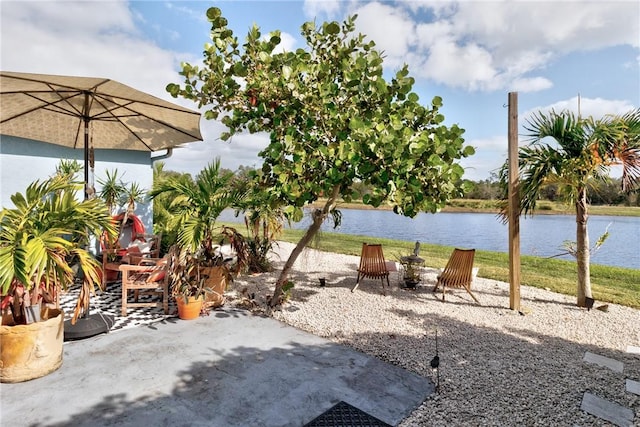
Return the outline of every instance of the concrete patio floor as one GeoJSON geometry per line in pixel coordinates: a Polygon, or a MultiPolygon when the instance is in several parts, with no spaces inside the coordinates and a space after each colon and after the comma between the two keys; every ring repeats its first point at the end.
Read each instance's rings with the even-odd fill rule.
{"type": "Polygon", "coordinates": [[[64,343],[64,363],[59,370],[42,378],[22,383],[0,385],[0,424],[28,426],[155,426],[172,425],[195,426],[303,426],[339,402],[343,401],[391,425],[397,425],[435,390],[430,380],[351,349],[288,326],[273,319],[232,308],[225,308],[193,321],[183,321],[173,318],[149,325],[102,335],[79,341],[64,343]]]}

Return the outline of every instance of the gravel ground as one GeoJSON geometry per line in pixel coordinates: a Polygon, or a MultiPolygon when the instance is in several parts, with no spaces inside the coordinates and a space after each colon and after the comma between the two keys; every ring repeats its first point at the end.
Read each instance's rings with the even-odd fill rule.
{"type": "MultiPolygon", "coordinates": [[[[640,424],[640,396],[625,391],[625,378],[640,381],[640,356],[626,353],[627,345],[640,346],[640,311],[610,303],[607,311],[578,309],[574,297],[525,286],[521,287],[522,314],[509,309],[509,284],[478,277],[471,288],[482,305],[477,305],[464,290],[448,291],[446,301],[432,291],[436,276],[436,270],[425,268],[422,284],[414,291],[398,287],[398,275],[392,272],[390,288],[383,297],[380,280],[365,279],[353,294],[359,257],[306,249],[296,262],[289,277],[295,284],[288,302],[271,316],[290,325],[353,348],[431,379],[440,389],[402,422],[399,426],[455,426],[459,425],[508,426],[605,426],[611,424],[580,410],[582,396],[586,391],[635,411],[635,425],[640,424]],[[624,373],[618,373],[582,360],[586,351],[624,362],[624,373]],[[430,367],[430,361],[436,354],[436,344],[440,361],[439,374],[430,367]],[[326,277],[327,287],[319,287],[318,277],[326,277]]],[[[281,243],[274,250],[275,272],[240,278],[230,288],[229,304],[262,310],[282,265],[293,248],[293,244],[281,243]],[[252,294],[255,298],[250,301],[244,296],[252,294]]]]}

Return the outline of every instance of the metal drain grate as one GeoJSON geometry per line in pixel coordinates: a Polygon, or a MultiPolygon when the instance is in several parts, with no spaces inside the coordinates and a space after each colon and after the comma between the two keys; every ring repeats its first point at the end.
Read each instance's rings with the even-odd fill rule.
{"type": "Polygon", "coordinates": [[[390,425],[382,421],[343,401],[340,402],[304,426],[305,427],[391,427],[390,425]]]}

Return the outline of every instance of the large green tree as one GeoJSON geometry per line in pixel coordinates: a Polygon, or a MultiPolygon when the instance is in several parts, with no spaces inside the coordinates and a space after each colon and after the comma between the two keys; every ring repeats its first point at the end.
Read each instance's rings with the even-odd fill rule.
{"type": "Polygon", "coordinates": [[[291,254],[277,282],[271,305],[278,303],[290,269],[303,248],[309,243],[340,198],[348,201],[355,196],[354,183],[363,183],[374,190],[363,196],[363,202],[373,206],[390,203],[396,213],[412,217],[421,211],[436,212],[450,199],[462,195],[464,189],[454,184],[463,176],[463,168],[455,161],[474,153],[473,147],[464,146],[463,130],[456,125],[446,126],[440,110],[442,98],[435,96],[429,105],[422,105],[417,94],[411,91],[414,83],[405,64],[388,82],[383,75],[383,58],[374,43],[355,33],[354,16],[341,23],[329,22],[317,27],[311,22],[304,23],[300,30],[307,47],[284,52],[279,48],[281,32],[275,31],[264,37],[256,25],[248,31],[245,43],[241,46],[218,8],[210,8],[206,15],[211,24],[211,42],[205,45],[203,67],[182,63],[183,84],[168,84],[167,89],[174,97],[183,96],[206,108],[205,118],[220,119],[229,129],[222,136],[223,141],[242,131],[269,133],[270,143],[259,155],[265,160],[256,175],[274,205],[283,204],[294,217],[300,215],[304,206],[322,197],[326,198],[325,206],[312,212],[312,224],[291,254]]]}
{"type": "MultiPolygon", "coordinates": [[[[590,251],[587,225],[589,201],[588,193],[591,182],[608,180],[611,166],[619,164],[622,168],[622,189],[627,192],[637,189],[640,179],[640,110],[635,110],[621,116],[610,115],[597,120],[590,117],[585,119],[578,117],[567,111],[534,114],[525,126],[529,143],[519,149],[519,196],[521,213],[532,214],[544,188],[552,183],[557,187],[558,195],[575,206],[576,221],[577,305],[583,307],[586,297],[592,298],[590,275],[590,251]]],[[[501,169],[501,184],[506,196],[508,162],[501,169]]]]}

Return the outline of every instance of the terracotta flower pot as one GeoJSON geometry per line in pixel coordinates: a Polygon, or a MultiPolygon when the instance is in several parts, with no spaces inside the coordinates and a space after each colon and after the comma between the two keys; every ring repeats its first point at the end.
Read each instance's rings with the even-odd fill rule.
{"type": "Polygon", "coordinates": [[[197,298],[192,297],[188,297],[186,302],[184,296],[179,296],[175,298],[178,310],[178,315],[180,319],[186,320],[190,320],[198,318],[200,314],[204,302],[204,298],[201,296],[197,298]]]}
{"type": "Polygon", "coordinates": [[[26,325],[1,325],[0,330],[0,382],[11,383],[26,381],[44,376],[56,370],[62,365],[63,357],[64,318],[62,310],[43,308],[41,313],[42,321],[26,325]]]}

